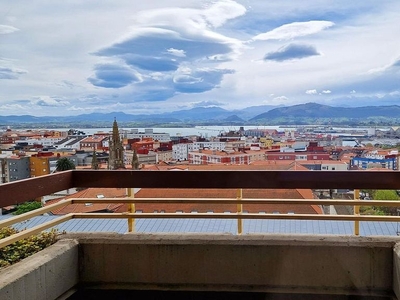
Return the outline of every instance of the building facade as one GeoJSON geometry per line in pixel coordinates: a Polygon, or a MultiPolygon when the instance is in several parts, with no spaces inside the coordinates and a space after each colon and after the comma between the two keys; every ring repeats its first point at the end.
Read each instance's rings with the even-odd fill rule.
{"type": "Polygon", "coordinates": [[[206,150],[201,149],[197,152],[189,152],[188,159],[190,164],[199,164],[203,165],[212,164],[249,164],[251,155],[244,152],[232,151],[226,152],[228,151],[206,150]]]}
{"type": "Polygon", "coordinates": [[[380,168],[394,170],[398,170],[398,161],[397,157],[384,158],[382,159],[377,158],[359,157],[353,157],[351,161],[351,167],[355,166],[359,168],[359,169],[380,168]]]}
{"type": "Polygon", "coordinates": [[[126,139],[137,139],[141,140],[145,138],[151,138],[151,139],[163,142],[167,142],[171,140],[169,133],[157,133],[153,132],[153,129],[147,129],[146,128],[144,132],[139,132],[139,130],[137,129],[133,129],[129,132],[125,132],[122,136],[126,139]]]}
{"type": "Polygon", "coordinates": [[[0,158],[0,183],[3,183],[15,181],[23,179],[30,178],[30,158],[23,156],[20,157],[14,156],[10,157],[6,157],[0,158]]]}
{"type": "Polygon", "coordinates": [[[225,149],[226,143],[224,142],[196,142],[192,143],[184,143],[176,144],[172,146],[172,158],[175,160],[183,161],[188,160],[189,156],[189,152],[193,152],[197,151],[201,149],[214,150],[220,151],[225,149]]]}

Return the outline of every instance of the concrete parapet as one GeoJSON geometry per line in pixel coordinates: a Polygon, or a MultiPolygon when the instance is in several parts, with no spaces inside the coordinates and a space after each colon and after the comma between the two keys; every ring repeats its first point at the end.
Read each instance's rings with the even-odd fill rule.
{"type": "Polygon", "coordinates": [[[81,247],[80,258],[81,266],[80,281],[83,286],[134,289],[154,288],[159,289],[231,291],[253,291],[307,293],[368,295],[393,295],[393,249],[395,242],[393,238],[378,238],[347,236],[257,235],[234,236],[230,235],[181,235],[167,234],[151,235],[137,234],[117,235],[91,234],[86,236],[77,236],[81,247]]]}
{"type": "Polygon", "coordinates": [[[90,233],[90,234],[66,234],[61,241],[19,263],[0,271],[0,299],[56,299],[72,288],[141,289],[207,291],[233,291],[312,294],[358,295],[400,297],[400,246],[398,237],[315,236],[303,235],[264,235],[176,234],[116,234],[90,233]]]}
{"type": "Polygon", "coordinates": [[[397,298],[400,299],[400,243],[397,243],[393,249],[393,290],[397,298]]]}
{"type": "Polygon", "coordinates": [[[78,266],[78,242],[74,240],[61,240],[47,248],[33,255],[14,265],[7,267],[0,271],[0,299],[5,300],[25,299],[31,300],[55,299],[76,285],[77,285],[79,277],[78,266]]]}

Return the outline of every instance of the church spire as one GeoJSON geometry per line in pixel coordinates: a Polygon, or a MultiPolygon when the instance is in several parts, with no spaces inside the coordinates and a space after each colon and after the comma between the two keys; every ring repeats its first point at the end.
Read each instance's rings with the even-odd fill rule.
{"type": "Polygon", "coordinates": [[[113,170],[123,168],[125,168],[124,161],[124,151],[120,137],[119,132],[118,125],[115,117],[114,119],[112,133],[112,134],[109,141],[109,164],[108,168],[113,170]]]}

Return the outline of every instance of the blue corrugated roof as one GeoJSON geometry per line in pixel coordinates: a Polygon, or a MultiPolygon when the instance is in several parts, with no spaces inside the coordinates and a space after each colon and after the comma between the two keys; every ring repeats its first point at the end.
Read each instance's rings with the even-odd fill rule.
{"type": "MultiPolygon", "coordinates": [[[[268,234],[272,233],[291,234],[325,234],[352,235],[354,231],[354,222],[350,221],[283,220],[243,220],[243,234],[268,234]]],[[[227,233],[236,234],[237,230],[237,221],[226,219],[136,219],[135,224],[136,232],[145,233],[227,233]]],[[[73,232],[107,232],[126,233],[128,230],[127,221],[123,219],[73,219],[53,227],[60,231],[73,232]]],[[[360,235],[365,236],[383,235],[392,236],[396,236],[400,228],[399,222],[372,222],[366,221],[360,223],[360,235]]],[[[32,227],[57,218],[58,216],[37,216],[29,220],[13,226],[19,230],[32,227]]],[[[6,218],[9,216],[3,216],[0,218],[6,218]]]]}

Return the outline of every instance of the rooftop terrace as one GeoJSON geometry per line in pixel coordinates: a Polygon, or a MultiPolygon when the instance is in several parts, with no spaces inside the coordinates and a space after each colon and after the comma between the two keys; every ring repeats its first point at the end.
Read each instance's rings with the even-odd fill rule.
{"type": "Polygon", "coordinates": [[[44,251],[55,254],[38,255],[27,264],[19,264],[0,272],[0,277],[15,278],[15,281],[5,280],[0,290],[0,299],[3,293],[19,293],[17,286],[28,288],[28,276],[34,276],[29,282],[36,283],[35,275],[47,279],[37,293],[46,293],[50,285],[58,287],[57,296],[74,288],[114,288],[170,290],[257,291],[272,293],[303,293],[397,298],[400,294],[398,241],[397,228],[398,216],[359,216],[357,208],[361,205],[399,206],[399,202],[385,201],[298,199],[247,199],[242,197],[241,189],[400,189],[400,172],[348,171],[195,171],[73,170],[0,185],[0,207],[8,206],[74,187],[108,187],[127,188],[127,198],[71,199],[13,218],[7,217],[0,221],[1,226],[24,226],[30,228],[10,238],[1,239],[0,246],[54,226],[75,234],[60,236],[60,241],[44,251]],[[249,203],[266,204],[280,203],[302,205],[355,205],[355,215],[245,213],[242,206],[249,203]],[[237,197],[220,199],[135,198],[132,188],[237,189],[237,197]],[[170,203],[237,204],[237,213],[135,213],[135,203],[161,203],[170,203]],[[95,202],[127,202],[131,208],[129,213],[73,213],[58,217],[42,215],[52,209],[73,203],[95,202]],[[57,282],[67,275],[70,283],[60,286],[57,282]],[[97,231],[114,232],[110,235],[98,235],[97,231]],[[48,274],[54,264],[59,266],[48,274]]]}

